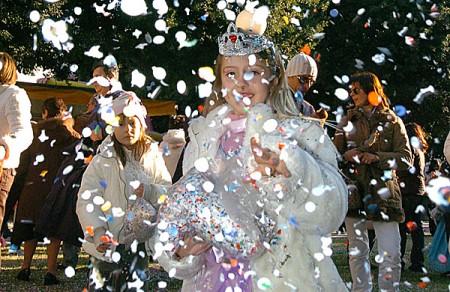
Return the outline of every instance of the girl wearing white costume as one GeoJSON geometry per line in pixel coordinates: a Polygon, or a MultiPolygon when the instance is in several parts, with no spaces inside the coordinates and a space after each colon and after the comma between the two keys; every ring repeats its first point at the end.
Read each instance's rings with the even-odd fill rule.
{"type": "Polygon", "coordinates": [[[150,252],[149,239],[154,235],[158,198],[165,193],[166,189],[171,183],[171,178],[156,144],[145,133],[145,109],[137,96],[131,92],[127,92],[112,101],[111,108],[111,120],[106,121],[114,128],[113,133],[106,138],[99,147],[99,153],[93,157],[83,176],[78,196],[77,207],[77,214],[85,234],[85,240],[82,247],[91,255],[92,268],[90,272],[89,291],[148,291],[148,285],[149,273],[148,269],[150,252]]]}
{"type": "Polygon", "coordinates": [[[255,291],[259,289],[269,289],[273,291],[347,291],[331,258],[331,233],[341,225],[347,211],[347,188],[338,171],[336,149],[318,122],[300,118],[287,85],[280,54],[272,43],[255,27],[250,25],[252,15],[246,12],[246,19],[241,12],[237,19],[238,29],[232,23],[224,35],[219,38],[219,55],[216,62],[214,92],[205,104],[204,116],[192,120],[189,129],[190,142],[186,149],[183,164],[185,176],[168,191],[166,205],[161,207],[161,222],[159,226],[159,241],[155,245],[155,257],[166,270],[173,272],[175,277],[184,280],[182,291],[223,291],[237,288],[243,291],[255,291]]]}

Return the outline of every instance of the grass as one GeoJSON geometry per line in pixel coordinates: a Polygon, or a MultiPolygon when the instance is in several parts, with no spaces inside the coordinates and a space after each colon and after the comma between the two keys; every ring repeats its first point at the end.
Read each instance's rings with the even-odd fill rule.
{"type": "MultiPolygon", "coordinates": [[[[43,285],[43,279],[46,272],[46,262],[45,247],[39,246],[37,250],[32,264],[31,281],[27,282],[20,281],[15,278],[20,269],[23,256],[11,255],[8,252],[8,247],[1,248],[2,258],[2,264],[0,276],[0,291],[25,291],[29,292],[36,291],[83,291],[87,284],[88,255],[81,253],[75,276],[71,278],[66,277],[63,271],[58,271],[58,277],[61,281],[61,285],[51,286],[47,287],[43,285]]],[[[427,275],[423,275],[405,270],[402,274],[401,285],[401,291],[449,291],[450,283],[450,279],[443,277],[440,273],[429,271],[427,275]]],[[[161,269],[157,263],[151,263],[150,266],[152,273],[152,280],[150,284],[150,291],[178,291],[181,286],[181,281],[169,278],[167,273],[161,269]],[[167,287],[163,289],[158,288],[159,283],[166,283],[167,287]]],[[[351,283],[351,278],[347,260],[346,239],[344,236],[335,236],[333,242],[333,258],[343,280],[347,283],[351,283]]],[[[375,292],[377,289],[376,284],[377,270],[372,270],[374,276],[375,292]]],[[[431,238],[428,234],[426,237],[426,246],[431,242],[431,238]]],[[[409,237],[407,249],[409,253],[411,239],[409,237]]],[[[62,255],[58,256],[61,260],[62,255]]]]}
{"type": "MultiPolygon", "coordinates": [[[[427,274],[422,274],[410,271],[406,269],[402,272],[401,278],[400,291],[450,291],[450,278],[442,276],[440,272],[437,272],[427,269],[427,274]]],[[[340,275],[348,287],[351,283],[351,275],[347,259],[346,236],[333,237],[333,259],[336,265],[340,275]]],[[[378,291],[377,278],[378,269],[372,269],[373,281],[374,287],[373,291],[378,291]]],[[[425,236],[425,243],[426,249],[424,254],[426,259],[428,252],[427,247],[431,242],[432,238],[429,234],[425,236]]],[[[408,236],[406,255],[406,260],[409,261],[409,254],[411,247],[411,239],[409,235],[408,236]]],[[[376,254],[376,249],[371,254],[372,262],[374,258],[376,254]]],[[[409,262],[407,262],[405,267],[409,267],[409,262]]]]}

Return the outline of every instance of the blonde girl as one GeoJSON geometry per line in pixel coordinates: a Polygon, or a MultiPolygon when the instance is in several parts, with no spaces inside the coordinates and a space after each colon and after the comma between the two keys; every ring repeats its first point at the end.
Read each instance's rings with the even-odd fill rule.
{"type": "Polygon", "coordinates": [[[331,232],[339,227],[346,213],[347,199],[347,189],[337,170],[337,151],[318,123],[300,119],[285,79],[281,56],[273,44],[253,24],[252,15],[246,12],[237,18],[237,27],[231,23],[226,33],[218,39],[219,55],[216,61],[216,78],[212,95],[205,103],[203,116],[193,120],[189,128],[190,140],[183,163],[185,175],[168,193],[168,204],[161,209],[161,220],[169,226],[177,226],[181,221],[195,232],[183,237],[181,245],[163,238],[171,231],[160,225],[159,240],[155,245],[155,256],[166,270],[174,270],[176,278],[184,279],[182,291],[221,291],[238,288],[243,291],[252,291],[258,288],[269,288],[276,292],[297,289],[304,291],[346,291],[345,287],[330,257],[331,232]],[[193,181],[205,161],[210,161],[219,170],[206,181],[193,181]],[[215,182],[214,191],[202,191],[202,185],[215,182]],[[198,187],[196,192],[186,192],[181,196],[179,191],[194,185],[198,187]],[[196,210],[213,210],[204,222],[205,214],[196,210]],[[173,216],[180,208],[189,221],[181,216],[173,216]],[[183,204],[186,197],[197,204],[183,204]]]}

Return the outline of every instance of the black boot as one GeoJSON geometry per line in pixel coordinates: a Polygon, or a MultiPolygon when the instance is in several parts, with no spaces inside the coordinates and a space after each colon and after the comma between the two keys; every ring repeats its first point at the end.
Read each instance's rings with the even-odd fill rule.
{"type": "Polygon", "coordinates": [[[30,276],[31,272],[30,268],[25,268],[21,270],[20,271],[16,277],[18,279],[24,281],[30,281],[30,276]]]}
{"type": "Polygon", "coordinates": [[[54,274],[47,272],[44,278],[44,285],[56,285],[60,283],[60,282],[56,277],[54,274]]]}

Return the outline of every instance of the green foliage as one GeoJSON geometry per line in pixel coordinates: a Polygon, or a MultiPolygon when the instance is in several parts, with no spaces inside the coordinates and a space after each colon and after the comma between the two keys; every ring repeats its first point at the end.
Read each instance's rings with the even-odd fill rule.
{"type": "MultiPolygon", "coordinates": [[[[87,81],[91,78],[91,66],[97,59],[84,54],[94,46],[99,46],[99,51],[106,55],[113,54],[121,66],[120,78],[125,88],[134,91],[143,98],[155,93],[155,89],[160,87],[156,98],[162,100],[176,100],[181,112],[188,106],[194,109],[205,101],[198,97],[197,86],[204,82],[197,74],[198,68],[205,66],[213,67],[217,51],[217,36],[224,32],[229,22],[223,11],[219,10],[217,0],[194,1],[190,0],[167,1],[168,12],[160,17],[153,6],[153,1],[147,0],[148,14],[134,17],[126,15],[120,8],[120,3],[107,0],[90,1],[78,0],[61,0],[53,4],[43,1],[7,0],[0,3],[0,47],[15,57],[21,70],[29,73],[36,65],[50,70],[60,79],[65,79],[70,73],[70,65],[78,65],[77,78],[87,81]],[[46,18],[56,20],[66,20],[72,49],[60,50],[43,40],[41,26],[46,18]],[[131,85],[131,74],[135,69],[146,76],[146,86],[140,88],[131,85]],[[188,41],[196,41],[196,45],[189,47],[180,47],[175,37],[178,32],[185,32],[188,41]],[[153,76],[153,67],[163,67],[168,75],[162,82],[153,76]],[[154,27],[157,19],[165,19],[168,30],[160,32],[154,27]],[[178,93],[176,86],[180,80],[186,81],[188,91],[184,94],[178,93]],[[32,10],[38,10],[41,16],[38,23],[31,22],[29,15],[32,10]],[[164,36],[165,42],[159,45],[148,41],[158,35],[164,36]],[[104,7],[105,13],[98,13],[94,7],[104,7]],[[83,9],[81,14],[75,14],[75,7],[83,9]],[[33,36],[36,36],[36,49],[33,49],[33,36]]],[[[449,128],[438,125],[449,125],[449,109],[450,9],[448,0],[435,2],[422,0],[347,0],[335,4],[331,1],[307,0],[260,0],[259,5],[268,5],[271,13],[266,33],[289,59],[303,49],[312,49],[311,54],[319,63],[319,79],[307,97],[316,106],[321,102],[330,106],[333,111],[344,103],[333,95],[336,88],[347,88],[348,84],[340,84],[337,80],[358,70],[371,70],[384,81],[386,91],[393,105],[403,105],[411,112],[405,119],[417,121],[435,138],[443,139],[449,128]],[[425,97],[420,105],[413,101],[421,89],[431,85],[435,88],[436,93],[425,97]],[[378,64],[371,59],[375,56],[380,57],[384,51],[385,62],[378,64]],[[414,38],[414,45],[405,44],[405,35],[414,38]],[[331,16],[333,8],[339,12],[337,17],[331,16]],[[362,62],[363,66],[356,68],[357,62],[362,62]],[[406,26],[408,31],[400,33],[406,26]]],[[[245,8],[241,0],[226,4],[226,8],[237,13],[245,8]]]]}
{"type": "MultiPolygon", "coordinates": [[[[50,5],[46,2],[28,1],[35,3],[26,11],[19,1],[7,1],[0,4],[0,12],[9,11],[11,16],[8,20],[10,25],[1,31],[0,45],[13,54],[19,63],[20,69],[29,72],[37,65],[52,70],[58,79],[65,79],[70,73],[70,66],[76,64],[78,68],[76,75],[81,80],[89,80],[91,76],[91,66],[97,59],[84,55],[92,46],[99,46],[99,51],[106,55],[111,54],[115,56],[121,67],[120,78],[125,88],[136,91],[138,95],[144,98],[153,93],[157,87],[161,86],[157,98],[164,100],[175,100],[183,113],[185,106],[195,108],[204,101],[198,98],[197,87],[200,83],[205,83],[197,75],[198,68],[205,66],[213,67],[217,52],[217,37],[225,31],[229,22],[225,17],[224,12],[218,9],[216,0],[194,1],[181,0],[177,2],[168,1],[169,12],[161,17],[152,6],[153,1],[147,1],[148,14],[134,17],[126,15],[120,8],[119,2],[111,6],[112,1],[95,1],[95,7],[104,6],[105,14],[96,12],[92,1],[60,1],[50,5]],[[40,26],[45,18],[72,20],[68,24],[69,41],[74,46],[69,50],[59,50],[43,40],[40,26]],[[146,76],[146,87],[140,88],[131,86],[131,73],[135,69],[146,76]],[[197,40],[196,46],[180,48],[175,36],[177,32],[185,32],[189,41],[197,40]],[[152,67],[162,67],[167,71],[167,77],[161,82],[153,76],[152,67]],[[160,17],[166,21],[168,29],[164,32],[157,31],[154,24],[160,17]],[[183,95],[177,92],[176,85],[179,80],[185,81],[189,91],[183,95]],[[34,8],[40,12],[41,20],[35,24],[30,21],[29,14],[34,8]],[[148,42],[148,36],[154,38],[157,34],[165,37],[164,43],[159,45],[148,42]],[[32,35],[37,35],[37,50],[32,50],[32,35]],[[83,9],[80,15],[75,14],[75,6],[83,9]]],[[[312,35],[323,30],[326,23],[326,9],[329,2],[316,0],[288,1],[269,0],[261,1],[259,5],[268,5],[272,11],[267,33],[288,57],[293,57],[305,44],[314,49],[318,41],[312,35]],[[291,19],[297,19],[301,25],[289,23],[291,19]]],[[[228,3],[226,8],[237,13],[244,9],[242,5],[235,3],[228,3]]]]}
{"type": "MultiPolygon", "coordinates": [[[[383,80],[386,92],[391,101],[392,106],[404,105],[410,113],[404,117],[405,122],[415,121],[420,124],[435,138],[443,139],[448,131],[448,127],[443,128],[436,125],[448,125],[450,120],[448,113],[449,109],[448,32],[448,1],[442,1],[436,4],[430,1],[379,0],[375,1],[342,1],[337,5],[331,4],[328,10],[337,9],[340,14],[336,17],[330,17],[330,25],[324,30],[325,36],[318,46],[317,51],[321,56],[319,64],[319,78],[315,88],[315,99],[328,105],[333,109],[344,103],[333,95],[336,88],[347,88],[348,84],[337,82],[344,76],[349,76],[357,71],[371,71],[383,80]],[[421,103],[414,100],[421,89],[428,88],[431,84],[437,93],[425,96],[421,103]],[[441,12],[438,19],[432,13],[436,8],[441,12]],[[407,45],[407,37],[411,37],[415,41],[407,45]],[[376,57],[386,59],[382,62],[374,62],[376,57]]],[[[433,145],[437,152],[442,144],[433,145]]]]}

